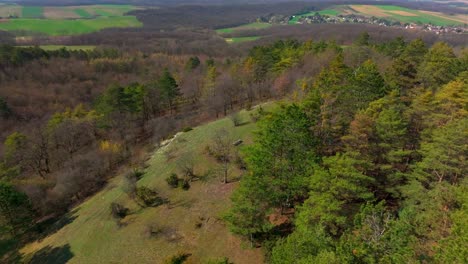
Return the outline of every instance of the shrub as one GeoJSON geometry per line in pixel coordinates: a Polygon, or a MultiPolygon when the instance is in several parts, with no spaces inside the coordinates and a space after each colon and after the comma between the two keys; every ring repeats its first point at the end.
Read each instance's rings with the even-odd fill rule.
{"type": "Polygon", "coordinates": [[[239,113],[235,113],[231,115],[230,118],[232,122],[236,127],[241,125],[242,123],[242,119],[239,113]]]}
{"type": "Polygon", "coordinates": [[[164,203],[164,199],[158,196],[157,192],[146,187],[138,187],[136,193],[137,197],[140,201],[144,203],[145,206],[151,207],[155,207],[160,205],[164,203]]]}
{"type": "Polygon", "coordinates": [[[111,212],[113,217],[117,219],[122,219],[126,217],[128,213],[129,209],[124,207],[124,206],[118,203],[114,202],[112,202],[110,206],[111,208],[111,212]]]}
{"type": "Polygon", "coordinates": [[[167,264],[181,264],[185,262],[191,254],[183,253],[179,253],[175,255],[168,258],[164,263],[167,264]]]}
{"type": "Polygon", "coordinates": [[[190,185],[189,181],[185,180],[181,180],[183,181],[179,181],[179,187],[184,190],[186,190],[190,189],[190,185]]]}
{"type": "Polygon", "coordinates": [[[179,179],[176,173],[172,173],[169,177],[166,178],[166,182],[169,183],[167,184],[173,188],[177,188],[179,184],[179,179]]]}
{"type": "Polygon", "coordinates": [[[182,131],[184,132],[188,132],[193,130],[193,128],[189,127],[185,127],[185,129],[184,127],[182,131]]]}

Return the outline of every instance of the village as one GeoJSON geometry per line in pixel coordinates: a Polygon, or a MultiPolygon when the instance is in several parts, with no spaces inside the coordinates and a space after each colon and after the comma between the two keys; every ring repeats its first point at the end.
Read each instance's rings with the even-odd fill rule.
{"type": "MultiPolygon", "coordinates": [[[[311,24],[328,23],[332,24],[347,23],[351,23],[372,24],[381,26],[386,27],[393,27],[405,29],[410,30],[420,30],[437,34],[455,33],[456,34],[466,34],[468,31],[466,24],[463,26],[440,26],[428,24],[402,23],[397,21],[374,17],[375,16],[369,17],[352,14],[344,15],[331,16],[327,15],[322,15],[318,12],[311,16],[303,16],[298,19],[297,24],[311,24]]],[[[290,20],[296,16],[288,18],[290,20]]]]}

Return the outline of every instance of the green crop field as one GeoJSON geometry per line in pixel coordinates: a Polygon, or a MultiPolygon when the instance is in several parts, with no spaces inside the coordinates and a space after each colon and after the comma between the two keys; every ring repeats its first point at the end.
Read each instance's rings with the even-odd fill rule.
{"type": "Polygon", "coordinates": [[[133,16],[125,16],[125,13],[139,8],[131,5],[100,5],[66,6],[55,6],[45,7],[23,6],[7,4],[0,6],[0,16],[4,18],[13,17],[0,23],[0,30],[10,31],[19,36],[26,36],[39,34],[43,34],[53,36],[70,35],[74,35],[94,32],[102,29],[114,27],[120,28],[127,27],[139,27],[143,25],[133,16]]]}
{"type": "Polygon", "coordinates": [[[41,33],[52,36],[69,35],[74,35],[95,32],[107,28],[115,28],[138,27],[142,26],[142,23],[132,16],[123,16],[119,17],[100,17],[93,19],[70,20],[56,19],[58,20],[40,19],[12,19],[0,24],[0,30],[4,30],[16,32],[19,35],[28,35],[32,33],[41,33]]]}
{"type": "Polygon", "coordinates": [[[240,43],[244,42],[253,41],[261,38],[259,37],[261,36],[251,36],[249,37],[240,37],[226,38],[226,41],[229,43],[240,43]]]}
{"type": "Polygon", "coordinates": [[[267,28],[272,26],[272,25],[268,23],[264,23],[254,22],[256,23],[252,23],[239,26],[236,27],[226,28],[216,30],[217,33],[232,33],[237,31],[246,30],[251,30],[262,29],[267,28]]]}
{"type": "Polygon", "coordinates": [[[42,7],[24,6],[22,9],[22,17],[25,18],[42,18],[43,16],[43,9],[42,7]]]}
{"type": "Polygon", "coordinates": [[[79,8],[81,9],[75,9],[74,12],[80,16],[82,18],[91,18],[92,16],[87,10],[83,9],[79,8]]]}
{"type": "MultiPolygon", "coordinates": [[[[187,133],[179,133],[166,145],[156,150],[149,160],[143,176],[138,182],[138,186],[144,186],[155,189],[159,195],[169,199],[169,203],[155,208],[141,208],[124,193],[124,176],[120,175],[110,180],[106,187],[73,210],[63,221],[70,223],[44,239],[29,244],[20,250],[26,263],[37,253],[35,259],[42,263],[94,263],[98,260],[108,263],[162,263],[167,257],[180,252],[191,254],[189,259],[190,263],[205,263],[209,260],[227,257],[234,263],[263,263],[263,255],[260,249],[250,249],[247,242],[229,232],[220,216],[230,205],[229,197],[232,191],[239,183],[235,180],[243,173],[233,164],[229,177],[231,183],[223,184],[218,169],[218,163],[206,153],[205,147],[212,142],[214,134],[221,128],[229,131],[233,140],[242,139],[246,145],[252,141],[252,132],[257,126],[250,121],[249,111],[242,111],[240,116],[246,124],[234,127],[229,117],[197,127],[187,133]],[[164,179],[174,172],[179,172],[176,165],[190,154],[195,161],[195,174],[200,176],[200,180],[192,182],[190,189],[186,191],[169,187],[164,179]],[[111,216],[110,207],[111,202],[118,202],[130,209],[130,213],[119,226],[111,216]],[[160,230],[157,234],[150,236],[147,231],[148,226],[152,226],[160,230]],[[170,158],[167,153],[171,153],[170,158]]],[[[270,109],[274,104],[266,104],[265,108],[270,109]]]]}

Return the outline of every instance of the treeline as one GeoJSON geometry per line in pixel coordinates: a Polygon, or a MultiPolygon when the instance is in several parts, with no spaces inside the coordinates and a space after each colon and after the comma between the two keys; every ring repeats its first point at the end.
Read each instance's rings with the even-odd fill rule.
{"type": "MultiPolygon", "coordinates": [[[[464,246],[467,236],[467,152],[468,54],[465,50],[458,58],[446,43],[438,43],[429,48],[419,39],[408,43],[400,39],[377,45],[370,45],[369,35],[363,34],[352,47],[358,58],[350,65],[345,53],[341,52],[314,78],[304,79],[300,83],[303,96],[293,96],[293,102],[285,102],[280,109],[264,115],[260,121],[254,144],[243,152],[248,171],[232,197],[233,206],[225,217],[232,231],[247,237],[253,245],[264,245],[269,263],[465,263],[468,253],[464,246]],[[381,69],[380,62],[368,58],[373,53],[382,53],[391,59],[389,65],[381,69]]],[[[275,72],[275,67],[268,67],[267,72],[275,72]]]]}
{"type": "Polygon", "coordinates": [[[0,45],[0,67],[16,66],[20,66],[27,62],[35,60],[55,58],[69,58],[71,57],[82,60],[87,60],[101,58],[116,58],[120,56],[119,51],[115,49],[105,48],[107,49],[77,50],[69,50],[64,47],[56,50],[45,50],[37,46],[31,47],[19,47],[8,45],[0,45]]]}

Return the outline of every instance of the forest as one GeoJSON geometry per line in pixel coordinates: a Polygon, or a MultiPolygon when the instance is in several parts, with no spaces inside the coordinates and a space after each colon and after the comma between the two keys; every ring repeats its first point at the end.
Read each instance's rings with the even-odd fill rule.
{"type": "MultiPolygon", "coordinates": [[[[215,185],[233,190],[223,212],[215,219],[241,241],[238,248],[260,251],[265,263],[466,263],[468,258],[467,191],[468,113],[468,52],[464,35],[437,35],[421,32],[409,32],[371,26],[331,25],[274,27],[258,30],[264,38],[254,42],[230,45],[213,32],[217,28],[242,24],[262,15],[280,11],[292,15],[305,7],[304,3],[232,6],[233,12],[221,6],[180,6],[131,12],[146,25],[140,29],[114,29],[62,39],[65,44],[98,46],[89,50],[46,50],[37,45],[14,46],[14,37],[6,33],[0,35],[0,255],[0,263],[45,263],[40,260],[24,260],[22,246],[42,241],[62,226],[79,206],[102,191],[111,188],[116,175],[124,175],[124,191],[141,210],[169,203],[161,190],[142,184],[141,177],[149,172],[148,157],[178,135],[223,118],[229,118],[236,128],[244,129],[238,112],[248,110],[254,133],[245,129],[252,139],[239,147],[239,153],[231,153],[233,139],[217,132],[210,139],[214,145],[204,146],[205,162],[220,167],[223,181],[215,185]],[[231,163],[240,176],[230,182],[228,173],[231,163]],[[186,14],[174,23],[174,14],[186,14]],[[276,107],[261,107],[266,102],[276,107]]],[[[194,160],[185,161],[169,175],[159,175],[172,192],[189,192],[190,184],[197,185],[194,160]]],[[[119,230],[126,228],[122,223],[130,209],[113,200],[109,210],[119,230]]],[[[165,263],[190,263],[190,254],[179,253],[165,263]]],[[[43,44],[53,40],[38,38],[31,41],[43,44]]],[[[231,263],[227,256],[224,260],[206,263],[231,263]]],[[[166,152],[167,163],[175,158],[166,152]]],[[[189,217],[194,212],[184,207],[189,217]]]]}

